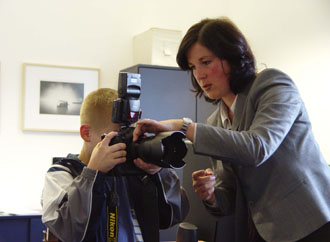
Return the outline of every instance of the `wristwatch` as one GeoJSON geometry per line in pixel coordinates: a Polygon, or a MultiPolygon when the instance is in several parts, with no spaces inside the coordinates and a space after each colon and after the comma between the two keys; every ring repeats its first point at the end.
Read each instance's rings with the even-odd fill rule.
{"type": "Polygon", "coordinates": [[[180,131],[184,133],[184,135],[186,135],[186,131],[188,126],[192,123],[194,122],[189,118],[185,118],[187,117],[183,118],[183,124],[180,131]]]}

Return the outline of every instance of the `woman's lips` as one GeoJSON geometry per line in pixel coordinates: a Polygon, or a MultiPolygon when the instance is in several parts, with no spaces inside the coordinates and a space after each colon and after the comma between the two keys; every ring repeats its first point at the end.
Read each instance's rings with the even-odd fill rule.
{"type": "Polygon", "coordinates": [[[211,88],[212,85],[211,84],[207,84],[203,86],[203,88],[206,92],[207,91],[211,88]]]}

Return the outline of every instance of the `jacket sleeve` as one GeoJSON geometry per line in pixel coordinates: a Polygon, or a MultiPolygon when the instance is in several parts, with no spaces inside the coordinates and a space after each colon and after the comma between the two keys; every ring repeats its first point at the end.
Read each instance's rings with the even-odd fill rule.
{"type": "Polygon", "coordinates": [[[246,96],[244,108],[240,109],[238,115],[235,110],[234,123],[238,122],[238,131],[225,129],[204,124],[196,124],[196,137],[194,143],[194,150],[197,154],[208,155],[220,160],[225,161],[244,166],[259,166],[274,154],[292,127],[293,124],[299,115],[303,105],[300,96],[296,87],[290,78],[286,75],[276,70],[267,70],[256,79],[246,96]],[[241,120],[235,120],[239,116],[241,116],[241,120]]]}
{"type": "Polygon", "coordinates": [[[189,202],[184,188],[180,186],[180,181],[178,177],[175,172],[171,169],[167,168],[163,168],[160,172],[156,174],[157,180],[160,182],[157,184],[158,188],[159,210],[160,224],[160,228],[163,229],[167,228],[176,224],[183,221],[189,211],[189,202]]]}
{"type": "Polygon", "coordinates": [[[97,205],[98,196],[103,196],[102,187],[97,185],[97,183],[102,183],[102,174],[98,174],[99,172],[89,169],[85,167],[80,175],[73,179],[73,178],[66,167],[59,165],[54,165],[47,173],[45,177],[45,182],[41,200],[43,213],[42,217],[42,221],[56,237],[63,241],[68,241],[72,242],[77,241],[81,241],[84,237],[87,231],[88,223],[91,216],[92,207],[97,205]]]}

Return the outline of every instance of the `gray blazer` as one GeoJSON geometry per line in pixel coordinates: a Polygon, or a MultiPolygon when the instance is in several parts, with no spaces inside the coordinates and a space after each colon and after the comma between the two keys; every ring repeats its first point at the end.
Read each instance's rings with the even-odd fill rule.
{"type": "Polygon", "coordinates": [[[211,213],[219,216],[231,214],[235,211],[239,214],[246,215],[236,198],[240,198],[250,209],[254,223],[260,235],[267,241],[296,241],[306,236],[326,223],[330,220],[330,168],[324,159],[314,138],[310,121],[303,102],[294,83],[286,74],[274,69],[266,69],[260,73],[251,85],[242,93],[238,94],[234,115],[232,130],[224,130],[218,108],[208,119],[208,125],[200,124],[196,125],[194,148],[194,153],[211,156],[217,179],[215,192],[216,196],[217,206],[209,208],[211,213]],[[241,193],[237,194],[238,189],[241,193]]]}

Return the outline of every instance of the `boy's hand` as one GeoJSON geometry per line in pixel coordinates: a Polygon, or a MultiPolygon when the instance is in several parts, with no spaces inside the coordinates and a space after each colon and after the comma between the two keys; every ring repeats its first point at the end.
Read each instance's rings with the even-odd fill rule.
{"type": "Polygon", "coordinates": [[[115,166],[120,163],[122,163],[126,161],[126,144],[122,143],[119,143],[109,146],[110,140],[116,136],[117,136],[117,132],[110,132],[105,136],[103,140],[98,143],[94,148],[92,152],[90,160],[87,167],[91,169],[98,170],[103,172],[106,173],[112,169],[115,166]]]}
{"type": "Polygon", "coordinates": [[[153,164],[144,162],[142,159],[138,158],[134,160],[135,165],[146,172],[147,173],[152,175],[155,174],[161,170],[161,167],[157,166],[153,164]]]}

